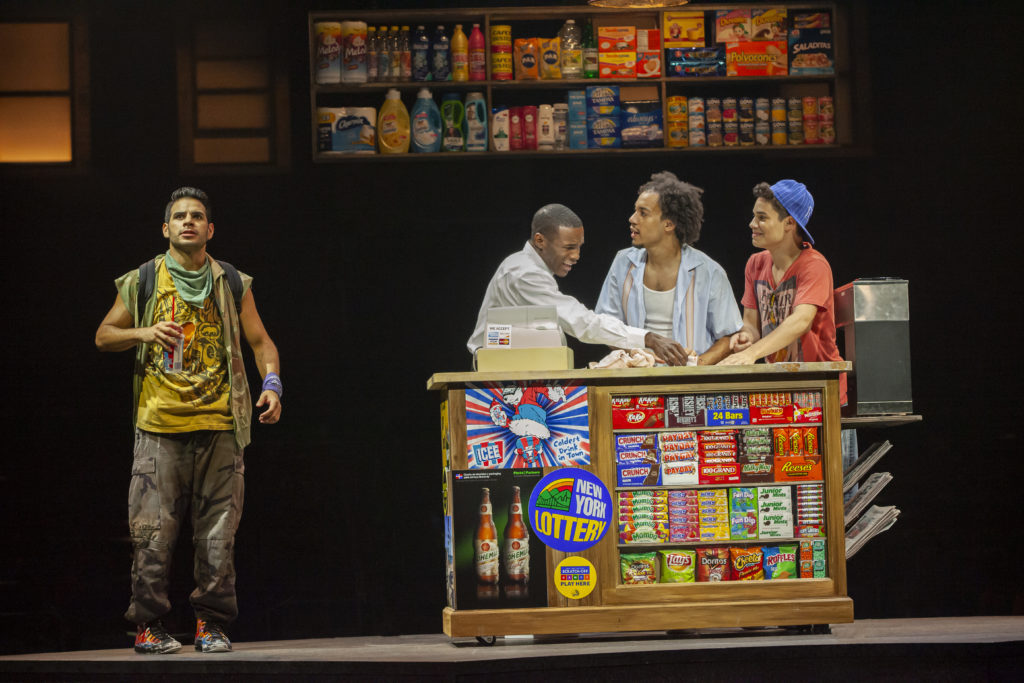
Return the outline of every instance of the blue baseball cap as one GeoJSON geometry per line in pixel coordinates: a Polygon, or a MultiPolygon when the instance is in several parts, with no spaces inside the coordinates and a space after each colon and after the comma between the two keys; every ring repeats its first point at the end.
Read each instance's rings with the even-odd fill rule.
{"type": "Polygon", "coordinates": [[[808,241],[813,245],[815,241],[808,231],[806,226],[813,212],[814,200],[804,184],[790,179],[783,179],[769,187],[774,196],[799,225],[808,241]]]}

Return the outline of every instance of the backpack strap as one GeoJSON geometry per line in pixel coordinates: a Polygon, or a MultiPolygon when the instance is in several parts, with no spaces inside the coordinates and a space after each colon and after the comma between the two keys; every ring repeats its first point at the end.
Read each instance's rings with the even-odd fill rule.
{"type": "Polygon", "coordinates": [[[138,268],[139,279],[137,291],[136,312],[135,324],[137,328],[142,326],[141,322],[143,317],[146,305],[153,293],[155,285],[155,258],[147,261],[138,268]]]}
{"type": "Polygon", "coordinates": [[[218,263],[224,271],[235,302],[236,312],[240,314],[243,294],[241,278],[236,268],[231,264],[225,261],[217,260],[218,263]]]}

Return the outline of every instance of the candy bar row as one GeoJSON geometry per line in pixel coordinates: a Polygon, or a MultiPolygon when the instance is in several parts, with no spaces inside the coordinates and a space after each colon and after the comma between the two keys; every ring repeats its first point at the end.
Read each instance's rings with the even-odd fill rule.
{"type": "Polygon", "coordinates": [[[825,505],[823,484],[816,483],[787,486],[736,487],[713,489],[620,491],[617,498],[619,541],[625,544],[681,543],[821,537],[825,535],[825,505]]]}
{"type": "Polygon", "coordinates": [[[818,446],[818,426],[794,426],[773,428],[717,429],[618,433],[614,435],[618,487],[646,487],[664,485],[702,485],[779,482],[788,483],[822,480],[822,459],[818,446]]]}
{"type": "Polygon", "coordinates": [[[795,392],[719,393],[701,393],[663,396],[659,395],[626,395],[612,396],[612,429],[640,429],[818,423],[822,421],[822,399],[820,390],[795,392]]]}
{"type": "Polygon", "coordinates": [[[709,547],[652,551],[644,553],[624,553],[620,555],[620,575],[623,584],[628,585],[790,579],[825,578],[827,562],[825,551],[825,539],[813,539],[777,546],[709,547]]]}

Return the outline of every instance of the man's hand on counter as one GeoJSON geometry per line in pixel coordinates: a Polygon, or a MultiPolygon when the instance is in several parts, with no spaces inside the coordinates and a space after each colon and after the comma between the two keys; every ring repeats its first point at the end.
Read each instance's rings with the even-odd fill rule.
{"type": "Polygon", "coordinates": [[[685,366],[689,355],[693,354],[693,351],[686,348],[677,342],[669,338],[653,332],[647,332],[644,342],[647,347],[653,351],[658,360],[672,366],[685,366]]]}
{"type": "Polygon", "coordinates": [[[742,365],[755,364],[758,359],[754,357],[747,351],[742,351],[728,356],[716,364],[721,365],[742,365]]]}

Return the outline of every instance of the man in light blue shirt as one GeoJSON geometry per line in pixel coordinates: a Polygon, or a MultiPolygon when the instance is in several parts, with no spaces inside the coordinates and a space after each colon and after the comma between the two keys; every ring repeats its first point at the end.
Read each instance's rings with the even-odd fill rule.
{"type": "Polygon", "coordinates": [[[646,329],[667,336],[683,345],[691,359],[690,364],[713,365],[729,354],[729,337],[742,328],[742,318],[724,269],[707,255],[691,246],[699,237],[703,219],[702,190],[680,180],[670,171],[653,174],[649,182],[640,187],[634,213],[629,219],[632,247],[618,252],[606,278],[596,309],[596,313],[612,315],[629,325],[646,329]]]}

